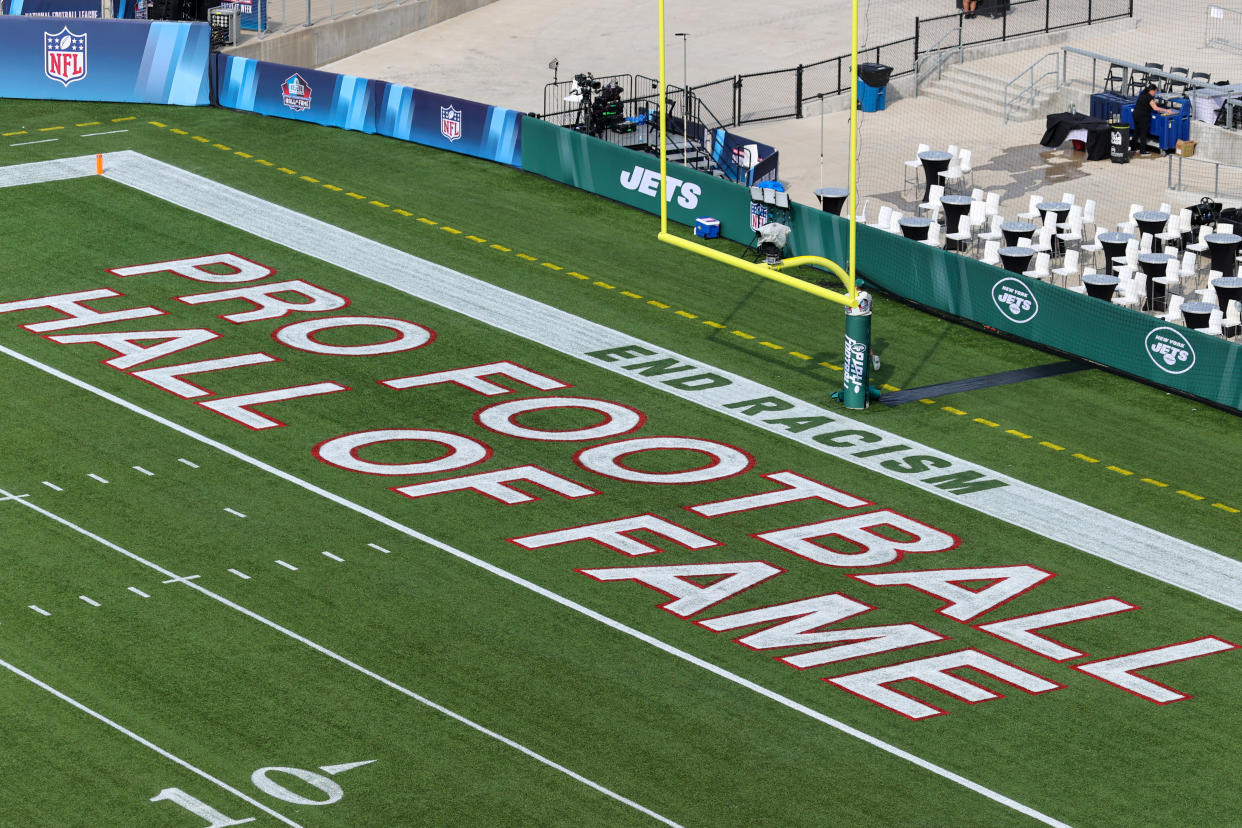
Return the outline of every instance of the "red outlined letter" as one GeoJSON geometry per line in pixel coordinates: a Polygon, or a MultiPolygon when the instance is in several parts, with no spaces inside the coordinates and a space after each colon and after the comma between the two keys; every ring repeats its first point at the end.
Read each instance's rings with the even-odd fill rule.
{"type": "Polygon", "coordinates": [[[1065,661],[1085,654],[1041,635],[1036,635],[1033,631],[1110,615],[1136,609],[1135,605],[1113,598],[1109,598],[1082,604],[1055,609],[1029,615],[978,625],[978,629],[1055,661],[1065,661]]]}
{"type": "Polygon", "coordinates": [[[480,409],[474,416],[478,424],[494,432],[523,439],[545,441],[568,442],[607,438],[631,432],[642,426],[645,418],[642,414],[632,409],[613,402],[577,397],[541,397],[508,401],[480,409]],[[604,420],[596,425],[577,429],[557,430],[534,429],[519,425],[515,420],[519,416],[526,413],[559,408],[573,408],[596,412],[604,416],[604,420]]]}
{"type": "Polygon", "coordinates": [[[181,380],[180,376],[219,371],[249,365],[279,362],[276,358],[264,353],[247,354],[148,369],[132,372],[133,376],[150,383],[164,390],[186,399],[210,395],[214,393],[194,384],[181,380]]]}
{"type": "Polygon", "coordinates": [[[275,427],[283,427],[285,423],[251,410],[248,407],[299,398],[317,396],[349,390],[349,388],[332,382],[324,382],[214,399],[197,403],[197,405],[210,409],[253,430],[260,430],[275,427]]]}
{"type": "Polygon", "coordinates": [[[261,320],[279,318],[294,312],[319,312],[335,310],[345,307],[350,303],[348,299],[301,280],[289,280],[264,285],[187,295],[177,297],[178,301],[192,305],[235,300],[244,300],[256,306],[255,310],[224,315],[219,318],[238,324],[261,320]],[[283,293],[293,293],[309,301],[299,302],[289,301],[278,296],[283,293]]]}
{"type": "Polygon", "coordinates": [[[760,650],[831,643],[837,645],[776,659],[799,669],[823,665],[942,640],[943,636],[913,624],[903,624],[839,630],[822,630],[827,626],[869,611],[874,608],[843,595],[835,593],[746,611],[696,622],[700,626],[716,632],[766,624],[770,627],[733,640],[749,649],[760,650]]]}
{"type": "Polygon", "coordinates": [[[1215,637],[1207,637],[1085,664],[1074,665],[1073,668],[1113,685],[1125,691],[1162,705],[1184,700],[1192,697],[1164,685],[1136,675],[1135,671],[1200,657],[1237,648],[1234,644],[1215,637]]]}
{"type": "Polygon", "coordinates": [[[634,581],[674,599],[660,606],[678,617],[689,617],[785,571],[761,560],[745,562],[582,569],[577,571],[598,581],[634,581]],[[701,586],[693,581],[697,578],[716,578],[709,586],[701,586]]]}
{"type": "Polygon", "coordinates": [[[689,549],[701,549],[719,545],[718,541],[695,533],[681,526],[652,514],[644,514],[636,516],[510,539],[514,543],[528,549],[544,548],[582,540],[590,540],[625,555],[637,556],[665,551],[631,537],[628,533],[636,531],[652,532],[689,549]]]}
{"type": "Polygon", "coordinates": [[[315,456],[324,462],[342,469],[368,474],[397,476],[436,473],[460,469],[488,459],[492,452],[488,446],[471,438],[450,432],[415,429],[386,429],[342,435],[319,444],[314,449],[315,456]],[[380,463],[363,460],[356,455],[358,451],[369,446],[393,441],[416,441],[437,443],[446,447],[448,452],[433,460],[402,464],[380,463]]]}
{"type": "Polygon", "coordinates": [[[273,338],[285,345],[295,349],[317,354],[351,356],[374,356],[413,350],[423,347],[434,340],[435,332],[409,321],[399,319],[367,316],[341,316],[335,317],[310,319],[284,326],[273,332],[273,338]],[[313,335],[321,331],[346,327],[373,327],[396,334],[388,339],[365,344],[349,345],[329,345],[317,341],[313,335]]]}
{"type": "Polygon", "coordinates": [[[971,704],[1003,697],[991,690],[953,675],[948,671],[969,668],[1017,687],[1030,694],[1040,694],[1058,689],[1062,686],[979,651],[967,649],[951,653],[831,678],[823,680],[913,720],[919,720],[947,713],[942,710],[890,689],[884,685],[903,680],[914,680],[971,704]]]}
{"type": "Polygon", "coordinates": [[[654,484],[685,484],[706,482],[726,478],[749,471],[754,459],[741,450],[713,441],[684,437],[650,437],[625,440],[586,449],[576,455],[575,460],[579,466],[603,476],[625,481],[654,484]],[[635,453],[650,451],[673,451],[677,450],[692,451],[707,455],[713,462],[698,469],[669,472],[648,472],[631,469],[620,462],[622,458],[635,453]]]}
{"type": "Polygon", "coordinates": [[[753,535],[758,539],[819,564],[837,567],[863,567],[884,565],[900,559],[905,553],[935,553],[955,548],[959,542],[957,537],[891,510],[879,510],[753,535]],[[856,547],[855,551],[839,551],[814,542],[816,538],[837,537],[856,547]],[[874,530],[882,526],[907,537],[897,541],[874,530]]]}
{"type": "Polygon", "coordinates": [[[194,281],[216,283],[233,283],[253,281],[267,277],[273,273],[273,269],[231,253],[222,253],[204,256],[111,269],[108,271],[119,277],[171,272],[194,281]],[[208,265],[220,265],[231,268],[234,272],[222,274],[203,269],[208,265]]]}
{"type": "Polygon", "coordinates": [[[571,499],[595,495],[598,491],[583,486],[574,481],[531,465],[527,465],[430,482],[393,488],[396,492],[412,499],[443,493],[468,490],[477,492],[505,504],[514,504],[536,501],[540,499],[506,484],[519,481],[527,482],[571,499]]]}
{"type": "Polygon", "coordinates": [[[0,303],[0,313],[41,308],[47,308],[65,314],[68,318],[21,325],[24,329],[37,333],[74,328],[133,319],[165,315],[164,311],[151,306],[110,312],[101,312],[85,306],[84,302],[125,295],[107,288],[92,290],[0,303]]]}
{"type": "Polygon", "coordinates": [[[817,499],[832,503],[843,508],[874,505],[871,501],[864,500],[791,471],[782,471],[760,475],[765,479],[783,484],[786,488],[768,492],[686,507],[686,509],[707,518],[809,499],[817,499]]]}
{"type": "Polygon", "coordinates": [[[953,619],[965,622],[984,614],[1033,588],[1055,574],[1025,565],[895,572],[879,574],[850,575],[855,579],[876,586],[907,586],[949,602],[935,612],[953,619]],[[957,585],[973,581],[991,581],[990,585],[975,591],[957,585]]]}
{"type": "Polygon", "coordinates": [[[507,360],[488,364],[384,380],[380,384],[397,390],[409,388],[451,383],[481,395],[490,396],[511,393],[511,389],[483,379],[490,376],[504,376],[523,384],[541,390],[553,390],[572,386],[553,378],[540,374],[507,360]]]}
{"type": "Polygon", "coordinates": [[[114,352],[119,356],[102,361],[106,365],[121,370],[126,370],[156,359],[217,339],[220,335],[207,329],[192,329],[133,331],[108,333],[51,335],[45,338],[60,344],[96,344],[114,352]],[[164,340],[159,344],[144,347],[135,343],[150,340],[164,340]]]}

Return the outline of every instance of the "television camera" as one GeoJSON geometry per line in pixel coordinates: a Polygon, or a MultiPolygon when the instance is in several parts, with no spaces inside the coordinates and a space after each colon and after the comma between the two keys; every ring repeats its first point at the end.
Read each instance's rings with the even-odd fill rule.
{"type": "Polygon", "coordinates": [[[573,81],[574,86],[564,101],[578,104],[578,111],[574,129],[598,137],[606,130],[625,131],[626,122],[623,114],[622,87],[615,79],[604,83],[589,73],[579,73],[574,76],[573,81]]]}

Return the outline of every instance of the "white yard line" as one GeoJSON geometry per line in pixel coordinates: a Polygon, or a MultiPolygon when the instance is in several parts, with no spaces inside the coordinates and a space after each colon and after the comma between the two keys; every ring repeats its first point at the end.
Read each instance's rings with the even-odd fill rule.
{"type": "MultiPolygon", "coordinates": [[[[200,594],[274,630],[412,699],[561,773],[586,786],[663,824],[680,828],[679,824],[555,762],[527,747],[471,720],[269,619],[206,588],[189,578],[198,576],[178,576],[169,570],[90,531],[23,498],[13,498],[16,502],[130,559],[196,591],[200,594]]],[[[126,730],[71,700],[0,660],[0,665],[16,672],[113,726],[176,761],[184,763],[126,730]]],[[[264,807],[265,812],[273,814],[288,824],[296,825],[264,807]]],[[[0,490],[0,497],[8,497],[10,493],[0,490]]],[[[187,768],[199,772],[187,764],[187,768]]]]}
{"type": "Polygon", "coordinates": [[[165,758],[197,775],[252,806],[294,828],[300,828],[299,823],[294,822],[230,785],[173,754],[109,718],[6,661],[0,659],[0,666],[121,733],[165,758]]]}
{"type": "MultiPolygon", "coordinates": [[[[204,444],[416,540],[423,542],[528,590],[795,711],[1012,809],[1052,826],[1064,824],[1025,805],[900,748],[631,627],[428,535],[242,452],[6,347],[0,345],[0,352],[204,444]]],[[[184,579],[29,502],[28,498],[15,501],[91,538],[260,622],[296,639],[342,663],[511,746],[667,824],[674,824],[553,762],[422,697],[188,580],[184,579]]],[[[7,494],[0,489],[0,498],[7,494]]]]}
{"type": "MultiPolygon", "coordinates": [[[[713,366],[702,367],[730,381],[727,386],[699,391],[678,389],[665,384],[666,377],[643,375],[623,369],[623,361],[605,362],[588,354],[612,347],[640,346],[652,352],[646,359],[673,358],[684,364],[699,364],[676,353],[384,245],[326,223],[130,151],[105,154],[105,175],[126,185],[221,222],[522,337],[801,444],[971,508],[995,518],[1230,607],[1242,611],[1242,563],[1193,544],[844,416],[839,409],[823,409],[713,366]],[[823,416],[832,420],[828,427],[796,433],[727,405],[769,396],[791,403],[778,417],[823,416]],[[928,481],[953,471],[973,471],[1006,485],[968,494],[953,494],[928,481]],[[946,466],[914,475],[885,466],[894,456],[916,455],[940,458],[946,466]],[[832,447],[813,439],[824,432],[854,429],[875,437],[866,444],[832,447]],[[902,446],[901,455],[878,452],[888,446],[902,446]]],[[[0,186],[6,171],[0,168],[0,186]]]]}

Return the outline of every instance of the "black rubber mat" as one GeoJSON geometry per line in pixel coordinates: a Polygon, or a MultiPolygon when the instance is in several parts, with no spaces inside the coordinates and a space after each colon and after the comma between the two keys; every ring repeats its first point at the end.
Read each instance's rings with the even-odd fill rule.
{"type": "Polygon", "coordinates": [[[1093,367],[1084,363],[1064,361],[932,385],[884,393],[880,400],[885,405],[894,406],[921,399],[1010,384],[1083,370],[1093,367]]]}

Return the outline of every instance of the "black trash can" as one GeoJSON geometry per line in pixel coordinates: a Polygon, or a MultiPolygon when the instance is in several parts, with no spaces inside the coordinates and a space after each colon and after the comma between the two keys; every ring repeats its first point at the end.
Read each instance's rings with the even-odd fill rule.
{"type": "Polygon", "coordinates": [[[1130,125],[1122,123],[1113,123],[1110,130],[1110,159],[1112,163],[1122,164],[1130,162],[1130,125]]]}
{"type": "Polygon", "coordinates": [[[858,94],[859,108],[865,112],[873,112],[885,110],[886,104],[886,89],[893,67],[878,63],[860,63],[858,67],[858,77],[859,83],[858,94]]]}

